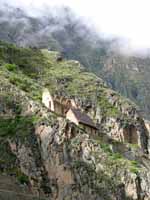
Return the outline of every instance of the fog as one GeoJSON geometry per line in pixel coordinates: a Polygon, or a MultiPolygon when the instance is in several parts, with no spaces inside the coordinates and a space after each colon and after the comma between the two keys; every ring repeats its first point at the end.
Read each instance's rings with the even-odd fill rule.
{"type": "Polygon", "coordinates": [[[74,12],[81,16],[85,18],[86,22],[93,25],[97,31],[105,38],[111,38],[115,37],[122,38],[122,43],[124,47],[124,51],[137,51],[141,52],[146,48],[150,48],[150,30],[149,25],[150,11],[149,13],[150,1],[148,0],[105,0],[92,0],[87,1],[75,0],[54,0],[56,1],[48,0],[5,0],[0,0],[0,6],[4,3],[13,6],[25,9],[29,14],[33,16],[48,15],[49,10],[53,10],[53,14],[54,12],[56,17],[58,14],[60,17],[59,9],[55,10],[56,9],[49,9],[55,6],[59,7],[64,6],[68,6],[72,8],[74,12]]]}

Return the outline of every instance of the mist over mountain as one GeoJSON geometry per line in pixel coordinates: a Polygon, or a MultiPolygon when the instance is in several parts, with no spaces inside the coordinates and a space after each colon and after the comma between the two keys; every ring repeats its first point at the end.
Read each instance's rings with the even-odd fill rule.
{"type": "MultiPolygon", "coordinates": [[[[32,0],[6,0],[10,4],[2,3],[0,9],[0,200],[86,200],[150,200],[150,104],[150,59],[147,49],[135,53],[130,49],[128,39],[109,37],[98,30],[96,25],[92,24],[91,20],[77,14],[74,9],[65,6],[49,7],[40,7],[39,3],[47,0],[36,1],[32,0]],[[37,4],[38,9],[24,5],[30,2],[37,4]],[[19,1],[21,6],[16,6],[19,1]]],[[[90,5],[83,2],[85,7],[90,5]]],[[[73,2],[72,0],[63,1],[73,2]]]]}
{"type": "Polygon", "coordinates": [[[95,73],[101,77],[107,82],[109,86],[118,91],[123,95],[133,100],[137,104],[139,105],[142,112],[145,117],[149,117],[150,110],[149,103],[150,97],[149,95],[150,91],[149,74],[150,76],[149,68],[150,64],[149,59],[149,50],[147,49],[134,53],[128,46],[128,41],[121,38],[106,37],[101,33],[99,33],[93,24],[85,18],[78,15],[71,9],[68,7],[51,7],[43,8],[42,13],[38,14],[34,10],[27,13],[27,9],[19,8],[5,4],[0,7],[0,39],[12,43],[14,43],[21,47],[36,47],[42,49],[46,48],[47,49],[61,52],[64,57],[70,59],[78,60],[90,71],[95,73]]]}
{"type": "Polygon", "coordinates": [[[0,39],[10,42],[15,43],[20,46],[27,47],[31,46],[41,48],[49,48],[52,50],[56,50],[60,51],[64,53],[66,57],[79,60],[89,68],[93,64],[93,60],[96,64],[96,57],[102,54],[105,54],[107,50],[110,50],[113,43],[113,40],[105,40],[96,32],[96,28],[85,19],[78,16],[69,8],[65,7],[58,8],[58,7],[53,8],[52,10],[46,11],[45,15],[41,16],[32,17],[21,9],[6,5],[0,8],[0,39]]]}

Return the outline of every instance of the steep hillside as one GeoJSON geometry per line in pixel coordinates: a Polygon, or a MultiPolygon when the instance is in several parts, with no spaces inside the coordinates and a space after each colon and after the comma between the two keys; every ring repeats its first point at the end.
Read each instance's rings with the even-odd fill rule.
{"type": "Polygon", "coordinates": [[[21,9],[8,6],[9,5],[3,5],[0,9],[0,39],[25,47],[29,47],[29,46],[41,48],[48,48],[54,50],[61,51],[67,58],[79,60],[83,64],[88,67],[92,70],[91,66],[95,66],[99,64],[97,58],[101,55],[105,55],[108,47],[111,45],[111,41],[106,41],[100,37],[96,32],[93,26],[88,22],[84,18],[80,17],[76,14],[69,8],[64,7],[60,8],[55,7],[45,11],[43,16],[31,16],[21,9]]]}
{"type": "Polygon", "coordinates": [[[79,62],[72,60],[57,60],[59,53],[51,51],[25,48],[19,48],[13,45],[2,42],[0,44],[0,120],[0,197],[2,200],[11,199],[26,200],[35,199],[82,200],[86,198],[93,200],[99,199],[106,200],[136,200],[149,200],[150,193],[149,172],[149,134],[144,121],[139,114],[134,104],[107,87],[103,81],[95,75],[86,71],[86,70],[79,62]],[[51,93],[73,98],[80,105],[80,109],[86,112],[97,124],[98,130],[96,135],[92,135],[59,115],[52,113],[41,104],[42,91],[45,87],[49,89],[51,93]]]}
{"type": "Polygon", "coordinates": [[[35,17],[31,16],[24,11],[18,8],[11,7],[7,5],[3,5],[0,9],[0,39],[25,47],[29,47],[29,46],[41,48],[41,49],[46,48],[55,51],[59,51],[65,57],[68,59],[72,59],[79,60],[85,67],[86,65],[88,71],[93,72],[103,78],[111,88],[120,92],[124,96],[131,99],[133,101],[139,106],[142,114],[145,118],[149,119],[150,108],[149,107],[149,69],[149,57],[127,56],[118,54],[119,44],[118,39],[110,40],[105,40],[97,34],[93,27],[89,25],[85,19],[79,17],[68,8],[52,8],[48,11],[45,11],[45,16],[35,17]]]}
{"type": "Polygon", "coordinates": [[[150,59],[149,57],[145,58],[140,57],[128,56],[118,55],[114,54],[114,55],[106,57],[105,56],[100,58],[100,61],[103,66],[99,73],[107,82],[113,89],[118,91],[123,95],[129,98],[137,104],[138,104],[141,110],[141,113],[147,118],[149,118],[149,114],[150,110],[149,103],[150,95],[149,97],[150,84],[149,79],[150,71],[149,66],[150,68],[150,59]]]}

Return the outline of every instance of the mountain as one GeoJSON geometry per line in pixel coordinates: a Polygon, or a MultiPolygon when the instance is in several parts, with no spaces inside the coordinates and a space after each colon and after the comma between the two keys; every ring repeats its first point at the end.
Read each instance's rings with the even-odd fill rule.
{"type": "Polygon", "coordinates": [[[104,55],[109,45],[110,46],[112,41],[105,40],[100,37],[97,33],[93,25],[92,25],[83,18],[78,16],[69,8],[64,7],[60,8],[54,8],[44,12],[44,16],[31,16],[21,9],[12,7],[6,5],[0,9],[0,39],[25,47],[29,47],[29,46],[41,48],[48,48],[52,50],[56,50],[61,52],[68,58],[79,60],[81,63],[90,68],[94,63],[94,67],[98,61],[96,59],[98,55],[104,55]]]}
{"type": "Polygon", "coordinates": [[[9,199],[21,200],[40,199],[71,199],[78,199],[82,200],[86,198],[92,200],[100,199],[105,200],[148,200],[150,195],[150,181],[149,138],[149,123],[144,121],[136,108],[135,104],[120,95],[106,86],[105,82],[94,74],[88,72],[84,66],[75,60],[60,59],[60,53],[55,51],[50,51],[46,49],[40,50],[36,48],[21,48],[14,45],[0,41],[0,107],[0,199],[4,200],[9,199]],[[52,95],[59,95],[63,98],[73,99],[78,105],[80,110],[90,117],[97,126],[97,134],[91,134],[86,130],[54,112],[50,112],[42,103],[42,92],[44,88],[48,89],[52,95]]]}
{"type": "Polygon", "coordinates": [[[140,107],[141,111],[141,112],[145,118],[149,118],[149,110],[150,112],[149,103],[150,96],[149,95],[150,85],[149,78],[150,72],[149,68],[150,64],[150,58],[148,57],[128,56],[116,55],[116,54],[109,57],[104,57],[100,59],[103,64],[103,65],[102,69],[100,73],[111,87],[132,100],[140,107]]]}
{"type": "Polygon", "coordinates": [[[29,47],[46,48],[52,50],[61,52],[62,55],[68,59],[72,59],[79,60],[81,64],[87,67],[88,71],[93,72],[103,78],[111,88],[119,92],[124,96],[131,99],[133,101],[138,105],[142,115],[149,120],[150,107],[149,104],[149,95],[150,91],[149,82],[149,56],[145,57],[138,55],[139,56],[126,55],[119,53],[119,40],[117,39],[107,40],[99,36],[98,34],[92,25],[86,25],[90,23],[82,18],[77,16],[73,11],[66,7],[53,9],[46,11],[44,16],[31,16],[21,9],[13,7],[4,4],[0,9],[0,39],[6,41],[16,44],[22,47],[29,47]]]}

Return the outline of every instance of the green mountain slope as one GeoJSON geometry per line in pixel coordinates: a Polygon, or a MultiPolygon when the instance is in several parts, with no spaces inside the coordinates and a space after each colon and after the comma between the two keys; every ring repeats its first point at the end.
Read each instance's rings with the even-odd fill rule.
{"type": "Polygon", "coordinates": [[[118,56],[114,55],[114,56],[108,58],[104,57],[100,59],[103,64],[103,68],[99,71],[101,75],[113,89],[118,91],[123,95],[129,98],[136,103],[140,107],[141,111],[141,112],[145,118],[149,118],[149,111],[150,113],[149,103],[150,95],[149,97],[150,84],[149,80],[150,70],[150,61],[149,57],[145,58],[136,57],[132,56],[121,56],[123,55],[118,56]]]}
{"type": "MultiPolygon", "coordinates": [[[[1,62],[1,76],[5,78],[10,83],[16,86],[20,89],[26,92],[31,98],[36,99],[41,99],[42,89],[46,87],[53,93],[59,93],[63,95],[74,97],[78,97],[89,101],[93,106],[97,103],[101,104],[102,106],[107,106],[108,111],[105,111],[105,107],[102,110],[102,112],[107,113],[119,115],[120,113],[106,98],[113,93],[119,97],[119,95],[113,91],[108,88],[102,79],[93,74],[88,72],[80,63],[74,60],[64,60],[58,63],[57,58],[60,53],[57,52],[27,48],[19,48],[13,45],[7,43],[1,42],[0,44],[1,48],[1,52],[0,56],[1,62]]],[[[133,104],[128,100],[122,99],[122,105],[125,100],[129,106],[133,104]]]]}
{"type": "MultiPolygon", "coordinates": [[[[69,8],[62,8],[58,10],[61,15],[56,17],[53,11],[46,13],[47,17],[43,16],[39,17],[32,17],[22,10],[18,8],[10,7],[5,5],[0,8],[0,39],[25,47],[29,47],[29,46],[41,48],[41,49],[46,48],[55,51],[61,52],[65,58],[78,60],[86,67],[88,71],[93,72],[98,75],[107,82],[110,87],[115,90],[120,92],[124,96],[131,99],[133,101],[140,107],[141,112],[144,117],[149,119],[150,108],[149,103],[149,65],[149,57],[131,56],[119,55],[114,48],[118,42],[118,40],[105,40],[98,35],[92,26],[87,26],[87,22],[75,14],[69,8]]],[[[38,69],[40,72],[40,65],[42,65],[41,61],[38,62],[38,69]]],[[[24,52],[26,57],[31,52],[24,52]]],[[[23,58],[20,62],[27,66],[28,63],[24,64],[23,58]]],[[[32,69],[32,73],[34,74],[34,69],[32,69]]],[[[8,57],[8,62],[11,62],[8,57]]],[[[18,59],[18,52],[17,57],[18,59]]]]}
{"type": "Polygon", "coordinates": [[[60,61],[57,60],[59,53],[52,51],[27,48],[20,48],[4,42],[0,42],[0,146],[0,198],[5,200],[13,198],[26,200],[39,198],[42,199],[66,199],[78,199],[82,200],[86,198],[93,200],[97,199],[110,200],[117,199],[126,200],[141,199],[143,194],[148,198],[150,193],[149,176],[149,147],[148,145],[149,133],[144,121],[138,112],[135,105],[129,100],[124,98],[106,86],[103,80],[98,77],[94,74],[87,72],[85,68],[77,61],[64,59],[60,61]],[[49,89],[51,93],[73,98],[79,104],[81,109],[87,112],[99,127],[98,131],[96,135],[92,135],[64,118],[46,109],[41,103],[42,91],[45,87],[49,89]]]}
{"type": "Polygon", "coordinates": [[[80,60],[81,63],[90,68],[93,65],[99,64],[97,58],[101,55],[105,55],[108,47],[111,45],[111,41],[104,41],[95,31],[93,26],[88,26],[86,20],[78,16],[69,8],[63,7],[59,9],[57,8],[51,9],[48,13],[48,10],[45,14],[45,16],[37,17],[32,17],[22,10],[18,8],[11,7],[5,6],[0,9],[0,39],[13,43],[17,44],[18,46],[29,47],[29,46],[41,48],[49,48],[52,50],[56,50],[63,53],[66,57],[71,59],[80,60]],[[61,13],[60,16],[55,14],[56,13],[61,13]],[[7,12],[4,11],[7,10],[7,12]]]}

